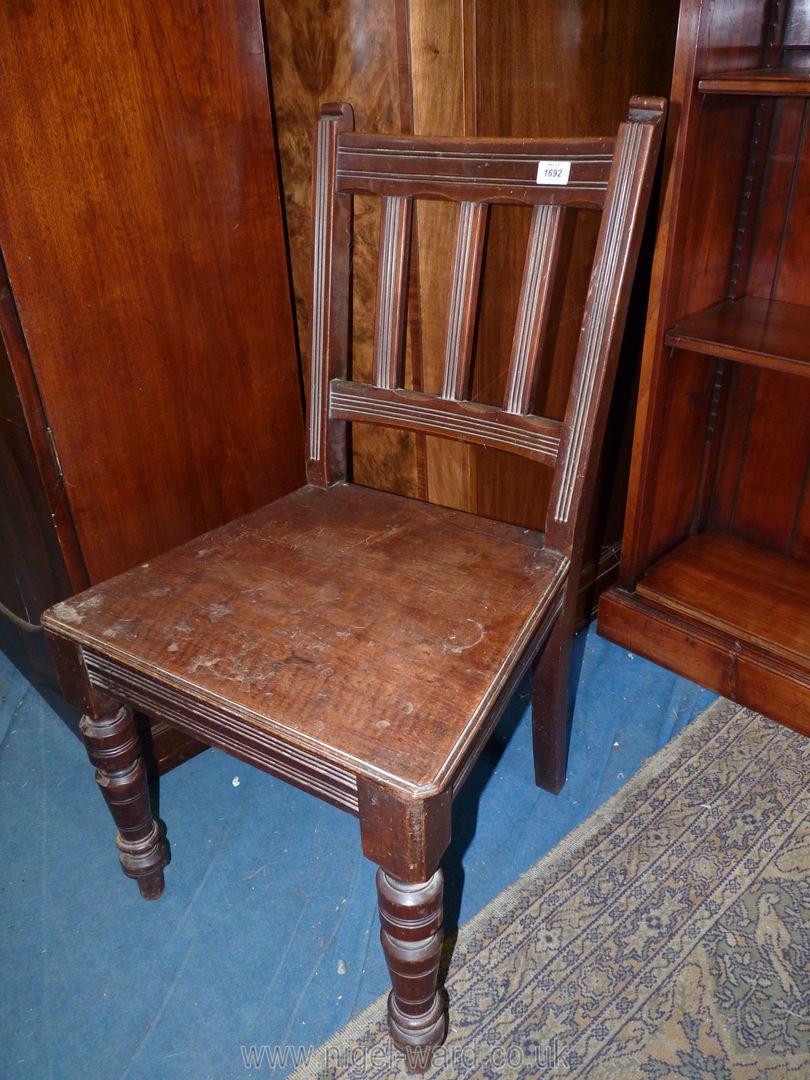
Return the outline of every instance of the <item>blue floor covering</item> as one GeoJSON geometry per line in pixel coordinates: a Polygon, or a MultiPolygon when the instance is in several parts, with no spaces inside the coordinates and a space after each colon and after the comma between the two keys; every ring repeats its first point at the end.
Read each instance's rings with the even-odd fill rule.
{"type": "MultiPolygon", "coordinates": [[[[81,744],[55,709],[0,655],[0,1077],[66,1080],[140,1079],[230,1080],[253,1074],[243,1063],[243,1046],[308,1047],[318,1045],[389,986],[378,938],[373,867],[360,854],[358,824],[353,818],[211,749],[162,779],[158,814],[167,824],[172,857],[163,898],[147,904],[118,868],[112,825],[81,744]]],[[[644,761],[714,700],[714,695],[597,637],[593,626],[576,639],[572,681],[575,702],[568,784],[558,797],[533,786],[528,688],[517,694],[454,807],[454,840],[445,862],[447,928],[465,923],[620,787],[644,761]]]]}

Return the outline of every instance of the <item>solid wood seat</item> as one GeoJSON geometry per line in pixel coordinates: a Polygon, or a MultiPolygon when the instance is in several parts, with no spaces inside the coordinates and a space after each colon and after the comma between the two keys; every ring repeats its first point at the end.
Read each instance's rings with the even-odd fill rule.
{"type": "MultiPolygon", "coordinates": [[[[96,683],[143,709],[172,719],[159,688],[171,686],[178,692],[175,706],[191,723],[198,703],[237,719],[257,750],[268,732],[277,738],[264,746],[271,772],[279,738],[288,741],[283,755],[294,762],[296,750],[346,768],[347,775],[321,777],[333,800],[356,810],[356,786],[349,771],[422,794],[440,790],[471,748],[496,696],[513,683],[515,666],[561,590],[567,559],[544,550],[542,534],[358,486],[340,485],[327,489],[310,486],[50,609],[48,627],[82,642],[86,666],[96,683]]],[[[211,727],[201,725],[196,733],[210,740],[211,727]]]]}
{"type": "Polygon", "coordinates": [[[558,792],[566,770],[568,677],[575,605],[589,506],[665,110],[661,99],[635,99],[616,137],[544,140],[447,139],[356,134],[348,105],[325,105],[318,125],[313,190],[313,274],[306,488],[51,609],[43,616],[66,697],[84,713],[80,728],[100,787],[116,823],[120,862],[148,899],[160,896],[168,851],[150,807],[135,708],[358,815],[363,853],[377,864],[381,938],[390,971],[389,1028],[412,1070],[422,1070],[446,1031],[443,1000],[436,987],[442,940],[442,856],[450,841],[452,802],[523,672],[533,667],[534,774],[540,785],[558,792]],[[468,442],[554,468],[544,534],[349,484],[348,426],[357,421],[468,442]],[[449,273],[448,321],[440,389],[405,385],[409,242],[414,201],[441,198],[457,205],[457,238],[449,273]],[[531,220],[502,404],[471,401],[474,340],[490,205],[529,207],[531,220]],[[566,223],[573,211],[602,215],[563,420],[533,412],[566,223]],[[355,194],[381,199],[378,273],[371,381],[350,378],[352,211],[355,194]]]}

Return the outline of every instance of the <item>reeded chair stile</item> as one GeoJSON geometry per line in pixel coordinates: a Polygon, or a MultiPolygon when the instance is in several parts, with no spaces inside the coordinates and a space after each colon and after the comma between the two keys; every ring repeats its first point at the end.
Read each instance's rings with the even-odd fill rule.
{"type": "Polygon", "coordinates": [[[167,848],[151,813],[133,709],[163,720],[357,816],[364,854],[377,864],[382,943],[390,969],[389,1028],[414,1071],[423,1068],[447,1028],[437,981],[442,935],[442,856],[451,838],[451,804],[523,674],[532,667],[536,779],[553,792],[565,781],[567,685],[575,600],[586,518],[665,113],[662,99],[635,99],[615,138],[550,140],[451,139],[355,134],[349,105],[324,105],[318,127],[314,182],[312,342],[308,414],[307,487],[54,607],[44,617],[66,698],[85,714],[81,729],[101,789],[117,824],[121,864],[149,899],[161,895],[167,848]],[[501,449],[555,469],[545,534],[352,484],[347,476],[347,426],[358,420],[501,449]],[[418,198],[455,202],[457,226],[441,384],[436,394],[403,387],[410,225],[418,198]],[[497,407],[470,400],[473,343],[489,205],[533,207],[503,402],[497,407]],[[565,216],[574,207],[603,214],[564,421],[532,414],[565,216]],[[351,205],[355,194],[381,198],[380,250],[371,383],[349,379],[351,205]]]}

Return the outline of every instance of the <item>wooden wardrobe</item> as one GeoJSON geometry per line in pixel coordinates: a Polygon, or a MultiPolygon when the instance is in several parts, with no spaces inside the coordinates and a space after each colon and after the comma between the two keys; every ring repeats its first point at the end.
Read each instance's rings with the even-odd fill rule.
{"type": "MultiPolygon", "coordinates": [[[[40,658],[35,624],[44,607],[295,488],[303,482],[302,404],[261,13],[254,0],[223,3],[68,0],[60,4],[0,2],[3,90],[0,99],[0,418],[0,644],[30,673],[40,658]]],[[[183,748],[163,746],[156,733],[156,755],[167,760],[183,748]]]]}

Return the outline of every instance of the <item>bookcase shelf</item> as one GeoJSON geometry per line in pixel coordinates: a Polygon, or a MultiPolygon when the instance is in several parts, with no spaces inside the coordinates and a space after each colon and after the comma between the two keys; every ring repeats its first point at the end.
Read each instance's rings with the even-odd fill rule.
{"type": "Polygon", "coordinates": [[[810,280],[810,164],[807,117],[810,92],[810,0],[792,0],[789,5],[763,0],[682,0],[671,100],[670,167],[656,245],[619,580],[599,601],[599,630],[610,640],[810,736],[810,280]],[[750,70],[727,70],[736,61],[750,64],[750,70]]]}
{"type": "Polygon", "coordinates": [[[701,94],[729,94],[754,96],[805,97],[810,95],[810,68],[801,69],[785,68],[762,68],[756,69],[713,73],[699,79],[698,89],[701,94]]]}
{"type": "Polygon", "coordinates": [[[778,653],[783,661],[799,665],[810,676],[810,567],[753,543],[729,535],[707,532],[689,538],[651,566],[637,586],[638,595],[654,605],[701,622],[707,627],[731,636],[741,648],[743,644],[778,653]]]}
{"type": "Polygon", "coordinates": [[[715,357],[810,377],[810,308],[800,305],[747,296],[719,304],[676,323],[665,335],[665,344],[715,357]]]}
{"type": "Polygon", "coordinates": [[[705,533],[690,537],[649,567],[633,592],[614,587],[600,603],[600,632],[630,649],[677,670],[685,669],[689,676],[768,715],[775,700],[784,703],[785,713],[779,720],[810,736],[810,566],[735,537],[718,533],[705,533]]]}

